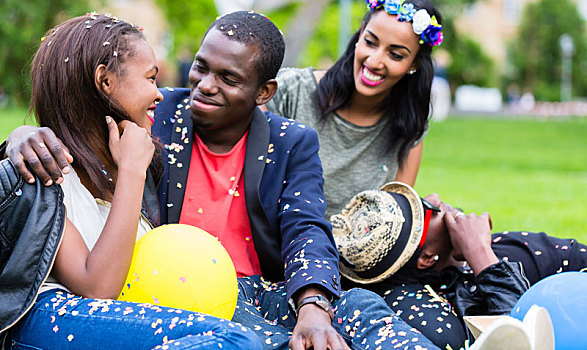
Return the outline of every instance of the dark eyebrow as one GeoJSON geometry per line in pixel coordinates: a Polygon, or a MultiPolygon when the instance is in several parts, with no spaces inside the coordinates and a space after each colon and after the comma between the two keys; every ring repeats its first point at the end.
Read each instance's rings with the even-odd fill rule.
{"type": "MultiPolygon", "coordinates": [[[[411,50],[405,46],[401,45],[399,45],[391,44],[390,47],[391,48],[405,49],[406,50],[411,54],[411,50]]],[[[370,35],[374,37],[375,40],[379,41],[379,39],[371,30],[367,29],[366,30],[370,35]]]]}
{"type": "Polygon", "coordinates": [[[203,58],[199,56],[196,54],[194,58],[194,61],[202,62],[203,64],[207,64],[207,61],[203,58]]]}

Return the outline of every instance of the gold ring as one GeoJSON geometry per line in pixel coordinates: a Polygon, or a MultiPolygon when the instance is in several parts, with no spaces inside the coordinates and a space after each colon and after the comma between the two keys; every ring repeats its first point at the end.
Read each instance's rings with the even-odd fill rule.
{"type": "Polygon", "coordinates": [[[39,145],[40,148],[46,148],[46,145],[44,143],[40,142],[39,145]]]}
{"type": "Polygon", "coordinates": [[[462,216],[466,216],[466,214],[462,212],[459,211],[459,212],[454,215],[454,217],[455,219],[462,216]]]}

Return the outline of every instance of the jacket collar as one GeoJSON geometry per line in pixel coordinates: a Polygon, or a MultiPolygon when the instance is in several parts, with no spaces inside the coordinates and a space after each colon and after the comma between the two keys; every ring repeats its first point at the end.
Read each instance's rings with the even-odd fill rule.
{"type": "Polygon", "coordinates": [[[247,145],[244,168],[245,184],[245,198],[252,234],[254,246],[258,257],[263,276],[269,280],[276,281],[283,280],[283,265],[274,266],[276,261],[282,261],[280,254],[281,250],[281,241],[275,238],[282,236],[274,233],[268,220],[260,201],[259,190],[266,162],[270,140],[270,129],[267,117],[258,107],[255,112],[251,123],[247,145]]]}
{"type": "Polygon", "coordinates": [[[194,128],[189,109],[181,109],[177,110],[181,112],[176,118],[177,121],[172,128],[170,145],[174,148],[183,146],[183,150],[179,152],[169,151],[170,157],[167,161],[169,165],[168,184],[160,184],[168,187],[167,202],[168,200],[167,223],[177,223],[179,222],[187,181],[189,166],[191,158],[193,143],[194,128]]]}
{"type": "MultiPolygon", "coordinates": [[[[270,129],[266,115],[258,108],[256,108],[251,123],[247,141],[244,167],[245,193],[245,200],[251,228],[253,240],[263,275],[271,280],[283,280],[283,274],[282,267],[276,269],[274,262],[280,260],[281,242],[276,241],[259,196],[259,190],[266,162],[270,137],[270,129]]],[[[183,109],[177,119],[183,119],[181,123],[176,123],[171,136],[171,144],[183,145],[184,149],[180,152],[172,152],[174,158],[169,160],[168,207],[167,223],[178,223],[182,209],[192,151],[194,127],[188,110],[183,109]]]]}

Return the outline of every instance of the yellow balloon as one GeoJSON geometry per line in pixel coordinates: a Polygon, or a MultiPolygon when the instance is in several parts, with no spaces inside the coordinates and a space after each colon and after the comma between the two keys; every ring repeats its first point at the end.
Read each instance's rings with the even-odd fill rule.
{"type": "Polygon", "coordinates": [[[147,303],[199,312],[230,320],[235,312],[238,291],[236,273],[233,263],[228,253],[217,239],[205,231],[196,227],[182,224],[171,224],[158,227],[148,232],[136,242],[133,258],[125,284],[118,299],[141,303],[147,303]]]}

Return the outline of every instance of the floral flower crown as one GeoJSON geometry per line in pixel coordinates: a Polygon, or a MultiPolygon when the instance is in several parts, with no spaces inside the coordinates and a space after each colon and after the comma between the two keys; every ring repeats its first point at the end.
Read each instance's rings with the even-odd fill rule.
{"type": "Polygon", "coordinates": [[[412,22],[412,27],[415,34],[420,36],[419,44],[427,44],[430,46],[439,46],[443,41],[442,27],[438,22],[435,16],[430,16],[425,9],[415,10],[413,3],[404,3],[405,0],[365,0],[370,10],[377,10],[383,7],[386,12],[392,15],[396,15],[399,22],[412,22]]]}

